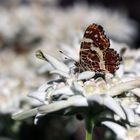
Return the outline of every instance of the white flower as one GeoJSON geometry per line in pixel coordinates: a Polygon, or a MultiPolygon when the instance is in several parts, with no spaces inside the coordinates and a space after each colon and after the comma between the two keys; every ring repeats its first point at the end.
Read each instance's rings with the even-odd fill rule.
{"type": "Polygon", "coordinates": [[[20,101],[23,97],[23,95],[18,95],[20,82],[18,79],[16,79],[5,77],[1,77],[0,82],[0,114],[5,114],[10,113],[10,114],[18,110],[19,110],[20,101]]]}
{"type": "MultiPolygon", "coordinates": [[[[64,115],[75,114],[80,113],[86,115],[89,111],[93,116],[102,116],[100,121],[104,123],[108,117],[107,113],[114,117],[109,117],[112,121],[121,122],[123,126],[127,126],[128,124],[131,126],[135,126],[139,125],[139,114],[136,110],[140,107],[138,103],[135,107],[131,106],[126,107],[124,103],[123,98],[125,99],[129,96],[136,97],[131,90],[139,87],[140,83],[140,79],[135,77],[131,78],[126,78],[125,76],[120,78],[114,77],[107,75],[105,79],[101,78],[94,79],[95,72],[90,71],[86,71],[82,73],[76,73],[71,70],[69,70],[68,66],[49,55],[40,51],[37,52],[37,57],[45,60],[51,64],[55,70],[52,72],[58,75],[58,77],[51,81],[49,81],[39,88],[38,91],[29,94],[29,96],[34,98],[41,102],[41,105],[33,109],[17,113],[13,115],[13,119],[20,120],[36,115],[35,122],[36,124],[39,117],[52,113],[58,113],[64,115]],[[137,116],[137,122],[135,120],[137,116]]],[[[137,103],[135,100],[133,104],[137,103]]],[[[95,120],[100,118],[96,117],[95,120]]]]}
{"type": "MultiPolygon", "coordinates": [[[[39,49],[41,47],[51,46],[55,47],[62,43],[66,44],[69,46],[73,46],[73,44],[78,44],[82,37],[81,37],[83,30],[85,26],[94,22],[95,22],[105,27],[105,30],[110,37],[120,42],[125,42],[132,43],[136,36],[137,32],[137,28],[136,23],[128,18],[127,14],[122,13],[118,11],[106,9],[105,7],[100,6],[96,6],[89,7],[85,4],[86,5],[75,5],[75,6],[65,10],[54,7],[50,7],[40,6],[24,6],[16,7],[8,9],[0,8],[0,20],[1,18],[0,27],[0,32],[2,44],[6,43],[9,47],[14,41],[16,41],[23,46],[27,48],[31,48],[25,46],[32,46],[32,42],[33,42],[37,39],[42,39],[39,45],[39,49]],[[73,19],[70,23],[69,19],[73,19]],[[120,35],[121,32],[121,37],[120,35]]],[[[52,0],[50,2],[54,1],[56,0],[52,0]]]]}
{"type": "Polygon", "coordinates": [[[0,72],[0,114],[7,113],[11,114],[11,113],[15,112],[15,111],[25,107],[24,105],[28,106],[28,108],[38,102],[32,100],[30,103],[27,97],[27,94],[31,91],[37,88],[39,84],[45,82],[46,78],[42,77],[38,77],[35,72],[34,70],[33,72],[34,67],[31,67],[31,64],[27,55],[18,55],[9,49],[5,49],[0,51],[0,67],[1,65],[0,72]]]}

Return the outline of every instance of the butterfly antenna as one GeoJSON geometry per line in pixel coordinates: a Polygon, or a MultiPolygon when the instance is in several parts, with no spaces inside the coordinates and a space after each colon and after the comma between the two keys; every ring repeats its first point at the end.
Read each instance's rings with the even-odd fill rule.
{"type": "Polygon", "coordinates": [[[60,50],[59,52],[65,56],[65,59],[70,59],[74,61],[74,62],[78,62],[71,57],[67,55],[67,54],[60,50]]]}

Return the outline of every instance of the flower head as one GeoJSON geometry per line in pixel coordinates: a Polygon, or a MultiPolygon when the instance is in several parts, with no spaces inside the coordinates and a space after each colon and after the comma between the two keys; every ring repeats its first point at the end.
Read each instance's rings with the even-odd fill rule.
{"type": "MultiPolygon", "coordinates": [[[[68,115],[75,115],[78,113],[83,114],[83,116],[88,116],[89,111],[95,121],[99,121],[103,124],[108,120],[110,120],[109,123],[113,122],[118,125],[118,122],[121,122],[124,127],[129,126],[129,128],[135,126],[139,126],[140,122],[139,119],[139,110],[138,112],[140,106],[138,102],[137,97],[133,91],[134,89],[138,89],[140,83],[140,79],[137,77],[131,77],[129,78],[124,75],[124,76],[120,78],[115,76],[106,75],[105,77],[96,77],[96,73],[93,71],[87,71],[80,73],[76,73],[70,68],[65,64],[56,59],[48,54],[41,51],[38,51],[36,56],[44,60],[45,60],[51,64],[54,70],[50,71],[50,73],[57,76],[53,80],[49,81],[43,85],[36,91],[29,94],[30,97],[36,99],[40,102],[40,106],[37,107],[30,110],[19,112],[13,115],[13,119],[20,120],[36,115],[35,124],[39,118],[44,115],[51,114],[55,114],[59,113],[63,116],[68,115]]],[[[110,125],[106,125],[109,127],[110,129],[110,125]]]]}

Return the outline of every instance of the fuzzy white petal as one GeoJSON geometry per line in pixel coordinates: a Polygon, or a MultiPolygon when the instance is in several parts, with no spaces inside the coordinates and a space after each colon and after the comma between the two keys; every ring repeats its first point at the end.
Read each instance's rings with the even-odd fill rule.
{"type": "Polygon", "coordinates": [[[140,115],[140,103],[135,110],[136,113],[140,115]]]}
{"type": "Polygon", "coordinates": [[[12,119],[17,120],[21,120],[34,116],[38,113],[38,109],[36,108],[32,109],[23,111],[21,111],[12,115],[12,119]]]}
{"type": "Polygon", "coordinates": [[[125,128],[118,124],[113,122],[108,121],[105,121],[101,123],[106,126],[112,130],[117,136],[118,138],[123,139],[125,137],[126,133],[127,132],[125,128]]]}
{"type": "Polygon", "coordinates": [[[64,77],[69,78],[71,77],[68,75],[69,74],[63,71],[57,70],[53,70],[49,73],[53,74],[57,74],[64,77]]]}
{"type": "Polygon", "coordinates": [[[52,85],[50,85],[46,83],[42,85],[37,91],[29,93],[28,96],[33,98],[43,103],[45,102],[46,92],[51,86],[52,88],[52,85]]]}
{"type": "Polygon", "coordinates": [[[45,92],[37,91],[33,92],[32,92],[28,94],[28,96],[33,98],[43,103],[44,103],[46,94],[45,92]]]}
{"type": "Polygon", "coordinates": [[[44,65],[39,68],[38,68],[37,72],[40,74],[43,74],[48,72],[54,69],[51,67],[53,66],[46,64],[44,65]]]}
{"type": "Polygon", "coordinates": [[[132,91],[136,96],[140,97],[140,88],[135,88],[137,89],[133,89],[132,91]]]}
{"type": "Polygon", "coordinates": [[[120,95],[122,93],[126,91],[128,91],[136,88],[140,86],[140,80],[130,80],[132,81],[124,82],[120,83],[110,88],[107,93],[108,94],[112,96],[120,95]]]}
{"type": "Polygon", "coordinates": [[[41,85],[38,90],[39,91],[44,91],[44,92],[48,90],[48,88],[52,87],[52,85],[46,83],[42,85],[41,85]]]}
{"type": "Polygon", "coordinates": [[[83,94],[84,93],[84,89],[81,85],[76,82],[73,82],[72,90],[76,93],[74,94],[83,94]]]}
{"type": "Polygon", "coordinates": [[[44,105],[38,108],[39,113],[44,114],[45,114],[61,110],[62,109],[63,109],[74,106],[76,107],[80,107],[84,106],[82,107],[88,106],[88,104],[86,98],[85,98],[81,96],[80,96],[76,95],[78,96],[73,96],[68,99],[69,100],[63,101],[58,101],[54,103],[52,103],[48,105],[44,105]]]}
{"type": "Polygon", "coordinates": [[[135,114],[134,118],[135,117],[134,119],[135,123],[134,121],[133,125],[140,126],[140,116],[136,114],[135,114]]]}
{"type": "Polygon", "coordinates": [[[56,95],[63,94],[67,95],[71,96],[69,95],[74,95],[74,94],[70,88],[69,86],[65,86],[65,87],[60,88],[56,90],[52,93],[52,95],[56,95]]]}
{"type": "Polygon", "coordinates": [[[129,108],[122,105],[123,108],[126,114],[128,121],[132,124],[136,123],[135,122],[135,115],[132,109],[129,108]]]}
{"type": "Polygon", "coordinates": [[[93,71],[86,71],[81,73],[80,73],[78,77],[78,80],[84,80],[91,79],[95,74],[95,72],[93,71]]]}
{"type": "Polygon", "coordinates": [[[96,102],[100,104],[100,105],[104,105],[105,106],[116,113],[117,114],[123,119],[126,119],[126,117],[120,105],[111,97],[107,95],[103,94],[101,95],[96,95],[90,96],[88,97],[88,101],[92,102],[96,102]]]}
{"type": "Polygon", "coordinates": [[[53,67],[54,68],[58,70],[63,71],[67,73],[69,72],[69,68],[63,63],[57,60],[57,59],[50,55],[39,50],[38,52],[37,50],[36,56],[41,59],[48,61],[53,67]]]}

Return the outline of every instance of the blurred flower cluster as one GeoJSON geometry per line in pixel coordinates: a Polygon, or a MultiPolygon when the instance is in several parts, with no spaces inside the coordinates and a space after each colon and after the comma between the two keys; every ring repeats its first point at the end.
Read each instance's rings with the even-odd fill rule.
{"type": "Polygon", "coordinates": [[[1,11],[0,18],[1,19],[0,26],[0,42],[1,46],[11,46],[22,47],[29,48],[36,43],[42,42],[39,46],[43,45],[52,47],[57,46],[61,43],[66,43],[73,46],[73,43],[80,41],[82,33],[85,27],[90,24],[94,22],[103,26],[110,37],[118,41],[123,42],[132,43],[135,38],[137,32],[136,28],[136,24],[133,20],[128,20],[126,14],[115,11],[110,10],[100,6],[89,7],[85,5],[76,5],[72,8],[66,9],[62,9],[54,7],[43,7],[35,5],[31,5],[29,6],[21,6],[16,8],[12,8],[8,9],[0,8],[0,13],[1,11]],[[120,35],[121,32],[121,37],[120,35]]]}
{"type": "MultiPolygon", "coordinates": [[[[136,27],[134,22],[128,19],[126,15],[122,15],[122,14],[116,11],[112,11],[98,6],[89,7],[85,5],[76,5],[68,9],[64,9],[58,8],[51,6],[51,7],[32,5],[23,5],[18,7],[10,7],[9,9],[0,7],[0,20],[1,18],[0,27],[0,50],[1,48],[0,57],[0,65],[2,66],[0,70],[1,80],[3,84],[2,79],[10,78],[13,83],[18,80],[19,83],[22,83],[23,89],[28,89],[23,94],[27,93],[41,84],[37,83],[41,83],[46,79],[43,77],[38,77],[36,73],[37,69],[39,73],[45,73],[51,69],[50,65],[44,63],[40,61],[39,62],[33,57],[35,50],[39,49],[43,49],[51,54],[55,55],[57,59],[60,58],[59,50],[64,50],[70,57],[72,54],[75,60],[78,60],[78,55],[73,55],[74,54],[78,54],[80,43],[81,38],[84,28],[90,23],[95,22],[104,26],[107,33],[112,38],[121,42],[128,42],[132,43],[136,33],[136,27]],[[122,35],[120,39],[120,37],[120,31],[122,35]]],[[[16,93],[20,93],[19,91],[16,93]]],[[[64,61],[67,62],[67,60],[64,61]]]]}

